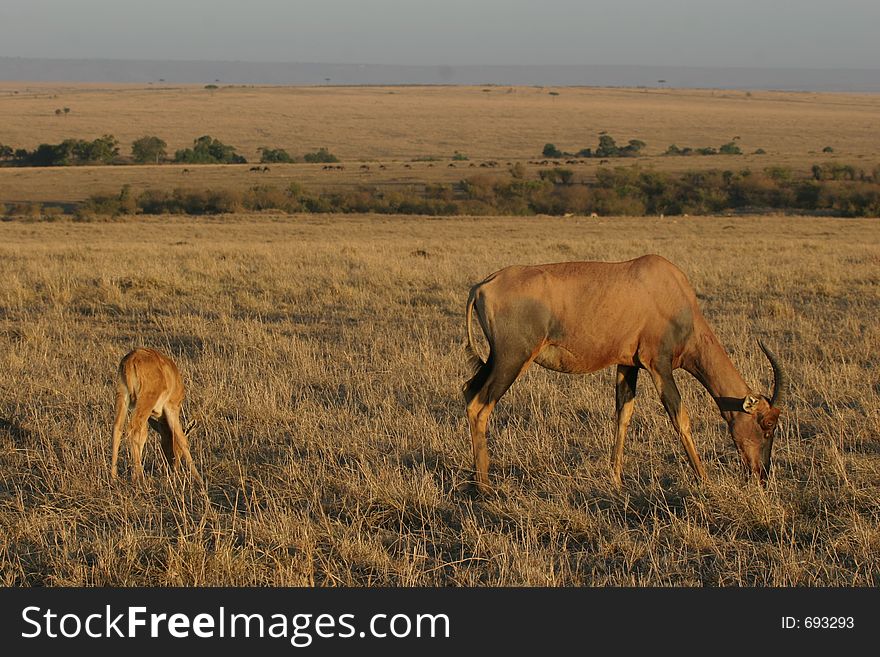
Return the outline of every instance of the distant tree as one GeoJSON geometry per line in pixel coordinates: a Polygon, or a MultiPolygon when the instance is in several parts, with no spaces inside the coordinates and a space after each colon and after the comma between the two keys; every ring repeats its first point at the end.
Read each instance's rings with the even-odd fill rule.
{"type": "Polygon", "coordinates": [[[546,143],[543,149],[542,153],[544,157],[562,157],[563,153],[552,143],[546,143]]]}
{"type": "Polygon", "coordinates": [[[63,166],[81,164],[109,163],[119,154],[118,141],[111,135],[104,135],[103,137],[90,141],[74,139],[67,139],[58,144],[41,144],[32,152],[23,149],[15,150],[13,157],[17,164],[25,166],[63,166]]]}
{"type": "Polygon", "coordinates": [[[722,145],[719,149],[719,153],[723,154],[734,155],[741,155],[742,151],[740,147],[732,141],[722,145]]]}
{"type": "Polygon", "coordinates": [[[175,151],[174,161],[181,163],[204,164],[232,164],[247,163],[246,159],[235,152],[235,148],[207,135],[195,139],[193,148],[175,151]]]}
{"type": "Polygon", "coordinates": [[[213,90],[218,89],[218,85],[214,84],[208,84],[203,87],[208,90],[213,90]]]}
{"type": "Polygon", "coordinates": [[[833,147],[829,146],[827,146],[822,149],[823,154],[824,153],[833,153],[834,151],[833,147]]]}
{"type": "Polygon", "coordinates": [[[257,149],[261,156],[260,163],[291,163],[295,161],[293,157],[284,149],[273,149],[266,147],[261,147],[257,149]]]}
{"type": "Polygon", "coordinates": [[[323,146],[316,151],[304,154],[304,161],[312,163],[325,163],[338,162],[339,160],[336,156],[332,154],[323,146]]]}
{"type": "Polygon", "coordinates": [[[16,159],[22,164],[29,166],[47,167],[48,166],[64,166],[72,163],[73,159],[73,146],[74,140],[68,140],[59,144],[50,144],[44,143],[39,145],[34,151],[30,152],[23,150],[16,152],[16,159]]]}
{"type": "Polygon", "coordinates": [[[15,151],[11,146],[0,144],[0,160],[6,160],[11,159],[14,155],[15,151]]]}
{"type": "Polygon", "coordinates": [[[606,134],[601,134],[599,140],[599,144],[594,156],[603,158],[608,157],[615,157],[619,156],[620,152],[613,137],[606,134]]]}
{"type": "Polygon", "coordinates": [[[119,143],[116,138],[109,134],[101,137],[90,142],[82,140],[77,140],[73,145],[73,150],[74,158],[76,163],[110,163],[119,153],[119,143]]]}
{"type": "Polygon", "coordinates": [[[64,114],[66,115],[70,113],[71,111],[69,107],[64,107],[63,110],[64,114]]]}
{"type": "Polygon", "coordinates": [[[456,150],[452,156],[452,160],[459,161],[466,161],[469,159],[467,155],[464,154],[457,150],[456,150]]]}
{"type": "Polygon", "coordinates": [[[166,158],[167,154],[166,150],[167,146],[166,142],[157,136],[145,136],[133,142],[131,151],[133,159],[138,163],[157,163],[166,158]]]}
{"type": "Polygon", "coordinates": [[[636,139],[629,140],[629,141],[627,146],[620,149],[620,156],[635,156],[646,146],[646,142],[636,139]]]}

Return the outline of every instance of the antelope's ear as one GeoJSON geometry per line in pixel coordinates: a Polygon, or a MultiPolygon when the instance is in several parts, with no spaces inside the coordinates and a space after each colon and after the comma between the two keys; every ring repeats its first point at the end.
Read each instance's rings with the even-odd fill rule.
{"type": "Polygon", "coordinates": [[[744,398],[743,403],[743,409],[746,413],[753,414],[756,412],[760,402],[759,398],[749,395],[744,398]]]}

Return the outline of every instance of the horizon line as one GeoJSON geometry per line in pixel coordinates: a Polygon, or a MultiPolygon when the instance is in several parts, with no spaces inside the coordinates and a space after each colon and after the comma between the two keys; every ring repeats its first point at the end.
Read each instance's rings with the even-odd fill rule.
{"type": "Polygon", "coordinates": [[[411,68],[606,68],[680,69],[745,70],[767,71],[774,70],[811,71],[851,71],[880,72],[880,66],[876,67],[837,66],[833,67],[777,65],[756,66],[752,65],[702,65],[694,64],[572,63],[559,64],[513,63],[498,64],[484,63],[451,64],[447,63],[423,63],[425,64],[360,62],[354,61],[316,61],[225,59],[155,58],[98,56],[72,57],[16,55],[0,55],[0,59],[70,62],[147,62],[168,63],[177,62],[215,64],[299,65],[352,66],[411,68]]]}

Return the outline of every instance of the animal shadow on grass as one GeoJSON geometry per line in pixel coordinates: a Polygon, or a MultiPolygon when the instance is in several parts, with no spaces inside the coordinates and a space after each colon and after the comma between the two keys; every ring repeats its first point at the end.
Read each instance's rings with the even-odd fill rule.
{"type": "Polygon", "coordinates": [[[204,350],[204,340],[200,337],[192,335],[178,334],[174,334],[167,338],[168,349],[171,353],[181,355],[191,359],[198,357],[204,350]]]}
{"type": "MultiPolygon", "coordinates": [[[[37,441],[37,437],[28,429],[15,420],[7,417],[0,416],[0,438],[4,434],[8,435],[15,450],[24,451],[35,451],[44,448],[37,441]]],[[[10,478],[8,487],[6,484],[0,483],[0,499],[8,498],[15,495],[15,491],[23,486],[13,484],[16,478],[10,478]]]]}
{"type": "Polygon", "coordinates": [[[16,448],[26,448],[33,444],[32,436],[32,432],[14,420],[8,419],[5,417],[0,417],[0,432],[5,432],[11,437],[12,441],[16,448]]]}
{"type": "Polygon", "coordinates": [[[418,449],[410,450],[400,455],[399,462],[402,467],[409,470],[423,470],[429,473],[440,490],[449,498],[456,498],[464,494],[470,495],[470,491],[464,490],[468,482],[461,484],[462,478],[471,479],[469,471],[460,469],[459,464],[453,462],[448,455],[430,448],[423,447],[418,449]]]}

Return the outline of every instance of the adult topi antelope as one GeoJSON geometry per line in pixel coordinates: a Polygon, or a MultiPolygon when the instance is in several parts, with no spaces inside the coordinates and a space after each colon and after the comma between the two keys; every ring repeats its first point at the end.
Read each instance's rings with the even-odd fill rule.
{"type": "Polygon", "coordinates": [[[137,348],[125,355],[119,364],[115,406],[116,414],[112,437],[111,478],[116,478],[118,453],[125,421],[129,411],[133,409],[126,437],[126,441],[132,458],[133,479],[141,481],[145,478],[142,461],[143,447],[146,441],[148,422],[160,433],[162,450],[168,463],[177,466],[181,458],[185,459],[191,471],[197,480],[201,481],[190,453],[187,435],[196,422],[190,422],[186,429],[181,425],[180,415],[182,402],[184,398],[184,386],[179,370],[173,361],[161,353],[151,349],[137,348]]]}
{"type": "Polygon", "coordinates": [[[471,289],[466,308],[468,345],[475,375],[463,387],[473,446],[477,488],[482,492],[489,491],[487,436],[488,418],[499,399],[532,362],[562,373],[587,373],[617,364],[616,387],[617,432],[612,454],[612,476],[616,484],[621,484],[624,439],[632,415],[639,369],[647,370],[687,454],[688,461],[698,478],[707,477],[691,436],[690,422],[672,374],[679,367],[693,375],[711,394],[725,420],[746,470],[765,482],[770,470],[771,452],[784,382],[782,369],[771,351],[759,343],[774,372],[774,384],[770,399],[755,393],[739,374],[698,308],[695,293],[682,271],[661,256],[647,255],[626,262],[574,262],[529,266],[511,266],[494,273],[471,289]],[[485,363],[475,350],[471,323],[474,309],[491,350],[485,363]]]}

